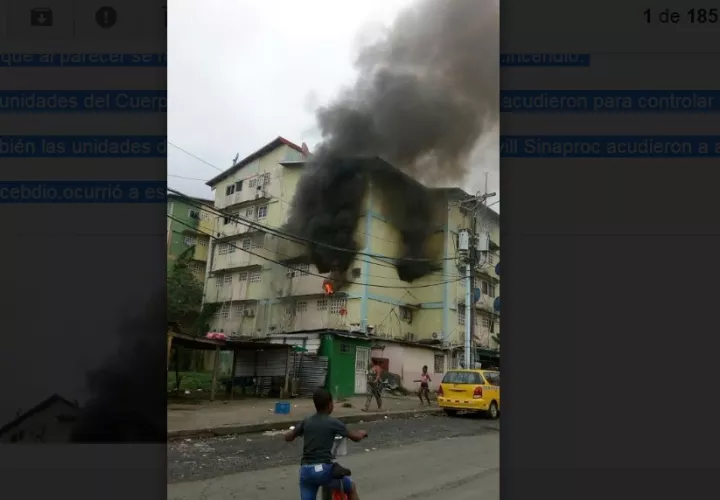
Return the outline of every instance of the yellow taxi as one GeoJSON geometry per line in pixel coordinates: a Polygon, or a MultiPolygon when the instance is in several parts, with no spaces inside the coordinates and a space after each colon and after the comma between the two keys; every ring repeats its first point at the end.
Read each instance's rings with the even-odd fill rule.
{"type": "Polygon", "coordinates": [[[447,372],[443,378],[439,387],[437,400],[439,406],[450,416],[455,415],[458,411],[465,410],[484,412],[489,418],[496,419],[500,412],[500,373],[496,371],[476,369],[458,369],[447,372]]]}

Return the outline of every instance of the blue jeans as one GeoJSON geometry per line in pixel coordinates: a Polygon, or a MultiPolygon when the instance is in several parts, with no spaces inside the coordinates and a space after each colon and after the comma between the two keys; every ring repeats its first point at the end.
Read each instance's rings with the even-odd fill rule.
{"type": "Polygon", "coordinates": [[[300,484],[301,500],[316,500],[319,487],[328,486],[332,489],[337,490],[342,486],[343,492],[348,493],[352,488],[352,481],[348,476],[341,479],[332,479],[332,464],[323,464],[321,465],[301,465],[300,470],[300,484]]]}

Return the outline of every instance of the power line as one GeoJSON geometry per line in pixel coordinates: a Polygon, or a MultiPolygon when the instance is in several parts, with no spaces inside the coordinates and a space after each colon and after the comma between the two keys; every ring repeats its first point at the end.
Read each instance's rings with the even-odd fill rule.
{"type": "Polygon", "coordinates": [[[205,164],[221,172],[224,172],[224,170],[212,164],[198,156],[197,156],[181,147],[176,145],[169,141],[166,142],[170,145],[174,147],[179,150],[205,164]]]}
{"type": "MultiPolygon", "coordinates": [[[[226,242],[222,242],[234,248],[255,256],[262,259],[289,269],[302,273],[326,279],[328,277],[314,273],[301,269],[292,266],[282,262],[274,260],[238,246],[232,243],[226,242]]],[[[442,285],[446,283],[451,283],[459,280],[445,281],[422,285],[408,286],[372,285],[367,284],[373,287],[391,289],[402,289],[404,290],[420,288],[425,288],[442,285]]],[[[212,239],[217,240],[218,238],[211,234],[199,230],[195,227],[171,215],[167,215],[167,217],[176,222],[191,229],[197,233],[205,235],[212,239]]],[[[366,285],[366,283],[347,281],[346,284],[366,285]]]]}
{"type": "Polygon", "coordinates": [[[264,225],[237,215],[227,213],[206,203],[200,202],[179,191],[169,188],[167,190],[183,198],[190,204],[195,203],[199,203],[216,215],[221,215],[229,220],[234,221],[242,225],[260,229],[290,241],[297,242],[302,242],[327,248],[337,251],[367,256],[385,261],[389,260],[397,262],[399,261],[414,262],[436,262],[444,260],[455,260],[455,258],[432,259],[403,257],[397,258],[343,248],[291,234],[279,228],[264,225]]]}

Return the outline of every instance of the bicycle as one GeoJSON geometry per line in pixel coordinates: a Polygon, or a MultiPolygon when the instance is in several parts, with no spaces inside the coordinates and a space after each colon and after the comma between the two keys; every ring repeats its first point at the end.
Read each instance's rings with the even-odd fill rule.
{"type": "Polygon", "coordinates": [[[332,488],[330,485],[321,487],[320,492],[321,500],[348,500],[348,496],[343,490],[343,478],[351,475],[351,471],[341,466],[337,462],[337,456],[347,456],[347,437],[336,436],[332,451],[333,459],[333,467],[332,480],[339,483],[339,488],[332,488]]]}

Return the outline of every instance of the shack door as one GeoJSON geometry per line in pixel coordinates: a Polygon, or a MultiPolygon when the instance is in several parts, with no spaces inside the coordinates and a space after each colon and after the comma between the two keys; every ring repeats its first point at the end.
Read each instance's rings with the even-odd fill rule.
{"type": "Polygon", "coordinates": [[[355,374],[355,394],[363,394],[367,392],[367,376],[368,366],[370,359],[370,349],[366,347],[356,347],[355,374]]]}

